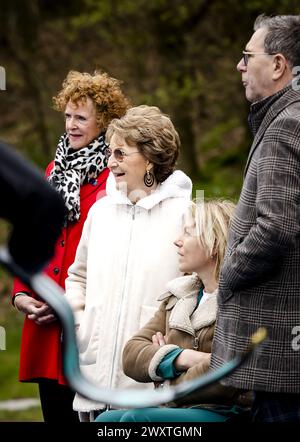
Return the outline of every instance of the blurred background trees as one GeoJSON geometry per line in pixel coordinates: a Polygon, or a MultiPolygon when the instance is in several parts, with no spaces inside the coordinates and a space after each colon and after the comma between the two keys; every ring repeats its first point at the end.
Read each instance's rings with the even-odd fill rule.
{"type": "MultiPolygon", "coordinates": [[[[64,129],[63,116],[52,110],[52,96],[56,94],[70,69],[90,72],[101,69],[123,81],[123,87],[134,105],[143,104],[155,105],[171,116],[181,136],[182,147],[179,165],[193,180],[196,189],[204,189],[206,196],[238,197],[242,182],[243,169],[252,138],[247,127],[247,117],[249,106],[245,99],[240,77],[236,70],[236,65],[252,32],[254,19],[260,14],[300,14],[300,0],[255,0],[242,2],[238,0],[70,0],[57,2],[50,0],[1,0],[0,15],[0,65],[6,69],[6,91],[0,91],[0,139],[11,143],[26,156],[42,168],[53,158],[58,138],[64,129]]],[[[7,285],[1,274],[0,290],[7,291],[7,285]]],[[[3,236],[7,229],[1,226],[3,236]]]]}
{"type": "Polygon", "coordinates": [[[237,197],[240,188],[243,165],[250,142],[250,135],[247,128],[247,116],[248,108],[239,76],[235,68],[245,44],[252,33],[253,20],[259,13],[300,13],[299,1],[285,0],[258,0],[246,2],[235,0],[85,0],[69,0],[58,2],[47,0],[9,1],[1,4],[0,33],[0,65],[6,67],[7,89],[0,94],[0,137],[15,145],[26,155],[42,167],[53,157],[57,140],[63,129],[63,117],[51,109],[51,100],[70,69],[92,72],[97,67],[124,81],[124,88],[135,105],[144,103],[158,106],[173,118],[182,140],[182,152],[179,166],[192,176],[195,183],[211,195],[223,195],[237,197]]]}

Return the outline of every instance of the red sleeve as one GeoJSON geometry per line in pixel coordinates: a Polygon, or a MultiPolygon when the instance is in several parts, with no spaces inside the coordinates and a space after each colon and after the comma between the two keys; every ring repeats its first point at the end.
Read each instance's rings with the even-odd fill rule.
{"type": "Polygon", "coordinates": [[[50,162],[47,167],[45,171],[45,176],[47,179],[50,175],[54,167],[54,160],[50,162]]]}

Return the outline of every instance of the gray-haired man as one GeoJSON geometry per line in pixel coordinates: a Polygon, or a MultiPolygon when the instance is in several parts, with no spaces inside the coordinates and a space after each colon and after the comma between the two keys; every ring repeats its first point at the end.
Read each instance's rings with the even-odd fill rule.
{"type": "Polygon", "coordinates": [[[300,351],[292,343],[300,324],[300,94],[293,73],[300,64],[300,16],[279,16],[273,17],[259,16],[255,22],[253,35],[247,44],[237,68],[241,75],[247,98],[251,103],[249,121],[254,137],[246,166],[244,184],[231,229],[227,252],[220,278],[219,312],[213,349],[212,368],[217,367],[245,349],[251,334],[261,325],[268,329],[269,338],[259,351],[235,373],[224,381],[225,385],[254,390],[255,398],[252,410],[252,418],[256,421],[300,421],[300,351]]]}

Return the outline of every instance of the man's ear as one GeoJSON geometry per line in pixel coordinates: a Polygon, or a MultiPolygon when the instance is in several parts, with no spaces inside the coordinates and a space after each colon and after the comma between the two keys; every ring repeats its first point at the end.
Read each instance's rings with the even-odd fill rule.
{"type": "Polygon", "coordinates": [[[288,62],[285,57],[281,54],[276,54],[276,57],[275,55],[273,63],[274,65],[274,69],[272,77],[273,80],[279,80],[284,74],[286,70],[286,69],[290,69],[288,62]]]}

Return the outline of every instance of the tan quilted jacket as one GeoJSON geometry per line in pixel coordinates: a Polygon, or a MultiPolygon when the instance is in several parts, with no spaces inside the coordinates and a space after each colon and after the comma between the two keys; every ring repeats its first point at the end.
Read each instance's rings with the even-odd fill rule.
{"type": "MultiPolygon", "coordinates": [[[[168,291],[158,299],[162,301],[159,309],[153,318],[134,336],[127,343],[123,352],[123,368],[126,375],[140,382],[164,381],[157,375],[156,370],[164,357],[175,348],[194,349],[206,354],[201,362],[186,371],[176,378],[170,381],[171,385],[194,378],[205,373],[209,368],[210,360],[207,356],[211,349],[217,310],[217,292],[213,294],[196,308],[198,294],[202,283],[196,275],[188,275],[171,280],[167,286],[168,291]],[[159,330],[165,337],[166,345],[160,347],[152,343],[152,337],[159,330]]],[[[204,404],[228,404],[237,403],[241,405],[249,405],[249,397],[245,399],[240,390],[223,386],[219,384],[208,388],[198,393],[194,393],[170,406],[204,404]]]]}

